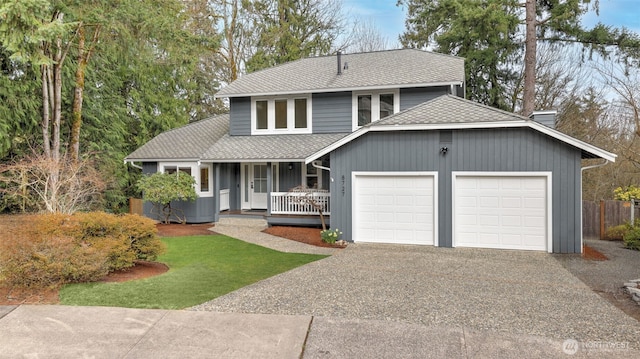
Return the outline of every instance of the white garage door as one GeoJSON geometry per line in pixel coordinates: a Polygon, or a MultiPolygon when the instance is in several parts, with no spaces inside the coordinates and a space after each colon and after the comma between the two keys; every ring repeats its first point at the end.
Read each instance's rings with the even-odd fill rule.
{"type": "Polygon", "coordinates": [[[547,176],[474,176],[454,175],[454,201],[453,205],[454,219],[454,246],[511,249],[538,250],[550,250],[548,229],[549,203],[548,186],[550,182],[547,176]]]}
{"type": "Polygon", "coordinates": [[[435,221],[434,191],[435,179],[434,175],[384,174],[362,174],[354,174],[353,181],[354,196],[353,201],[353,229],[355,242],[365,242],[411,244],[433,245],[435,221]]]}

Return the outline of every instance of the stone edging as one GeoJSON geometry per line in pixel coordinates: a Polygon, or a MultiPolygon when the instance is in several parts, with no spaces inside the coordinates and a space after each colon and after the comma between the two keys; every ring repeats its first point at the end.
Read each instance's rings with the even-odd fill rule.
{"type": "Polygon", "coordinates": [[[624,286],[627,291],[632,297],[632,298],[636,303],[640,305],[640,279],[629,280],[631,281],[624,283],[624,286]]]}

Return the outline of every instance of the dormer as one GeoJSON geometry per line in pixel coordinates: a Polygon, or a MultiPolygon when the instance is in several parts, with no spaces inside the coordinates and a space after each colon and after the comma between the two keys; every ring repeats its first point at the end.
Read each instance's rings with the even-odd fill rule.
{"type": "Polygon", "coordinates": [[[464,62],[462,58],[414,49],[384,51],[314,57],[302,59],[249,74],[244,75],[218,92],[217,98],[228,98],[230,106],[230,135],[260,135],[326,133],[346,133],[354,131],[362,126],[444,94],[464,95],[464,62]]]}

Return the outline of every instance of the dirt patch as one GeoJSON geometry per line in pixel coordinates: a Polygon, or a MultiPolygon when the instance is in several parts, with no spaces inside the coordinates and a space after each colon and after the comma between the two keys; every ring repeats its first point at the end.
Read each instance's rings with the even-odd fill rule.
{"type": "Polygon", "coordinates": [[[117,271],[110,273],[100,281],[105,282],[122,282],[146,278],[162,274],[168,271],[169,267],[163,263],[144,261],[136,261],[135,266],[124,270],[117,271]]]}
{"type": "Polygon", "coordinates": [[[0,287],[0,305],[10,305],[33,304],[55,304],[59,303],[59,294],[57,289],[32,289],[14,288],[0,287]]]}
{"type": "Polygon", "coordinates": [[[321,229],[315,228],[298,227],[280,226],[273,226],[263,230],[263,232],[272,235],[308,244],[320,247],[339,248],[345,248],[342,246],[323,242],[320,235],[321,229]]]}
{"type": "Polygon", "coordinates": [[[162,237],[191,236],[189,235],[214,235],[218,233],[208,230],[215,225],[211,223],[199,224],[178,224],[174,223],[168,224],[157,223],[156,227],[158,231],[158,235],[162,237]]]}
{"type": "Polygon", "coordinates": [[[602,253],[593,248],[586,245],[585,246],[584,244],[583,249],[582,257],[585,259],[591,260],[600,261],[608,260],[608,257],[602,253]]]}

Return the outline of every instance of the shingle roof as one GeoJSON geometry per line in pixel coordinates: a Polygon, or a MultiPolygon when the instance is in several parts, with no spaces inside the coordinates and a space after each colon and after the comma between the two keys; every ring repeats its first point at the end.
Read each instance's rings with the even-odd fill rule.
{"type": "Polygon", "coordinates": [[[124,159],[130,161],[160,159],[199,159],[204,152],[229,131],[229,114],[223,114],[186,125],[182,127],[167,131],[160,134],[142,146],[124,159]]]}
{"type": "Polygon", "coordinates": [[[373,123],[369,124],[315,152],[305,158],[307,163],[320,157],[370,132],[383,131],[422,130],[484,128],[518,127],[531,129],[540,132],[581,150],[582,158],[601,158],[614,162],[616,155],[567,135],[528,118],[480,104],[458,97],[450,95],[443,95],[373,123]]]}
{"type": "Polygon", "coordinates": [[[233,161],[262,160],[303,160],[308,156],[313,153],[348,135],[348,133],[336,133],[334,134],[315,134],[281,135],[237,136],[231,136],[227,134],[218,141],[206,151],[202,157],[203,161],[233,161]]]}
{"type": "Polygon", "coordinates": [[[386,118],[368,125],[372,127],[379,126],[424,124],[468,123],[491,122],[518,121],[529,120],[529,118],[497,109],[458,97],[450,95],[444,95],[390,116],[386,118]]]}
{"type": "Polygon", "coordinates": [[[363,53],[342,54],[342,65],[348,67],[337,76],[337,55],[307,58],[287,63],[253,73],[244,75],[218,92],[216,97],[226,97],[291,93],[324,92],[363,88],[388,87],[409,87],[440,83],[464,83],[464,58],[413,49],[402,49],[363,53]]]}

